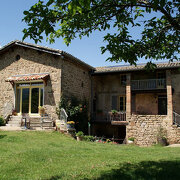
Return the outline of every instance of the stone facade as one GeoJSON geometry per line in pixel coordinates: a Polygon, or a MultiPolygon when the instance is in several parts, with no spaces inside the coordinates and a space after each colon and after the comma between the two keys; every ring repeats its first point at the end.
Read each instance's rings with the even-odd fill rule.
{"type": "MultiPolygon", "coordinates": [[[[173,125],[173,111],[180,113],[179,100],[180,102],[180,90],[179,85],[180,73],[176,70],[160,70],[153,73],[148,73],[141,71],[140,72],[122,73],[122,74],[126,74],[126,88],[120,84],[121,79],[121,73],[117,73],[111,74],[112,73],[103,74],[99,74],[94,77],[94,95],[97,99],[97,106],[96,110],[102,108],[104,113],[112,110],[112,96],[115,95],[117,96],[124,95],[126,96],[126,121],[129,123],[126,127],[126,139],[133,137],[135,138],[135,144],[142,146],[148,146],[157,143],[157,136],[161,127],[163,129],[167,132],[167,139],[170,144],[180,142],[180,128],[177,127],[177,125],[173,125]],[[131,80],[157,79],[157,73],[161,73],[166,75],[166,89],[160,91],[156,90],[144,91],[132,91],[131,86],[131,80]],[[167,97],[167,115],[158,115],[158,96],[163,96],[167,97]]],[[[93,132],[96,136],[96,132],[103,131],[105,136],[104,128],[100,128],[100,125],[94,125],[95,129],[93,132]]],[[[113,132],[109,125],[107,132],[111,131],[112,137],[114,132],[113,132]]]]}
{"type": "Polygon", "coordinates": [[[120,79],[122,74],[115,74],[111,75],[107,75],[93,76],[93,95],[96,102],[96,109],[97,111],[101,110],[104,113],[106,113],[112,110],[112,97],[115,96],[119,97],[120,95],[125,96],[126,96],[126,87],[125,85],[121,85],[120,79]]]}
{"type": "Polygon", "coordinates": [[[0,92],[0,115],[4,116],[7,112],[11,115],[12,109],[15,105],[15,88],[9,82],[5,82],[6,79],[14,75],[18,75],[39,73],[43,73],[48,72],[50,76],[47,82],[47,85],[44,85],[44,104],[46,109],[46,113],[48,113],[53,119],[57,119],[56,111],[56,107],[58,106],[62,92],[76,95],[80,98],[87,97],[88,101],[90,98],[90,84],[89,69],[84,67],[80,64],[73,63],[66,58],[62,58],[59,56],[31,49],[32,48],[26,48],[18,46],[14,46],[10,48],[5,52],[0,54],[0,81],[1,85],[0,92]],[[20,59],[16,60],[16,55],[20,55],[20,59]]]}
{"type": "Polygon", "coordinates": [[[44,104],[47,112],[55,120],[57,117],[56,112],[56,108],[58,105],[62,94],[69,96],[73,95],[82,100],[85,99],[89,102],[89,112],[92,112],[91,117],[97,112],[101,113],[102,117],[106,122],[97,123],[91,126],[95,128],[92,131],[94,135],[98,134],[110,136],[115,136],[121,138],[126,135],[126,139],[134,136],[136,145],[147,146],[157,143],[157,135],[160,128],[163,128],[167,133],[167,139],[169,143],[180,143],[180,130],[177,125],[173,125],[173,110],[180,115],[180,74],[177,68],[172,69],[171,67],[164,69],[164,66],[152,73],[147,72],[142,69],[136,71],[135,67],[122,67],[122,71],[117,68],[110,73],[110,68],[98,68],[103,69],[102,73],[96,74],[97,68],[95,69],[77,59],[70,55],[64,54],[59,51],[28,44],[20,42],[22,46],[12,43],[10,47],[0,50],[0,81],[1,85],[0,92],[0,115],[4,115],[11,114],[12,109],[15,105],[15,94],[16,88],[9,82],[4,81],[8,78],[14,75],[19,75],[39,73],[49,73],[49,78],[45,84],[44,82],[44,104]],[[165,75],[166,83],[166,88],[159,91],[155,90],[134,92],[132,89],[131,84],[133,80],[154,79],[158,79],[159,77],[158,73],[165,75]],[[119,111],[126,111],[126,121],[129,123],[111,123],[107,117],[107,115],[112,109],[116,109],[119,111]],[[158,96],[165,96],[167,99],[167,115],[158,115],[158,96]],[[126,78],[126,84],[122,83],[124,82],[123,78],[126,78]],[[128,68],[133,70],[129,72],[128,68]]]}
{"type": "Polygon", "coordinates": [[[133,115],[128,119],[127,132],[127,139],[131,137],[134,137],[135,139],[135,144],[142,146],[149,146],[157,143],[157,137],[160,130],[161,127],[166,133],[167,131],[167,139],[168,143],[172,144],[175,143],[180,143],[180,128],[171,124],[167,123],[169,120],[166,115],[133,115]]]}

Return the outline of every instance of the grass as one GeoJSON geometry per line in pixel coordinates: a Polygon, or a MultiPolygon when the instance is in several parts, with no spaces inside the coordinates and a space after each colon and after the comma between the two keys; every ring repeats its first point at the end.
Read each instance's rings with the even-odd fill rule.
{"type": "Polygon", "coordinates": [[[69,179],[82,179],[86,180],[95,179],[101,180],[102,179],[159,179],[180,179],[180,148],[156,147],[145,148],[133,146],[129,146],[105,144],[88,142],[78,142],[57,132],[37,132],[33,131],[13,132],[4,132],[0,131],[0,179],[4,180],[8,179],[41,179],[46,180],[69,179]]]}

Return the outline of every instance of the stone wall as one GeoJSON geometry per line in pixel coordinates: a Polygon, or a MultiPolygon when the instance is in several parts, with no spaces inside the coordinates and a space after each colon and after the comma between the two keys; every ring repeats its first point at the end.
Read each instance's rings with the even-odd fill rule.
{"type": "Polygon", "coordinates": [[[93,85],[94,89],[93,90],[94,98],[96,98],[96,110],[101,110],[106,113],[112,110],[112,96],[125,96],[126,94],[126,87],[122,85],[121,85],[120,81],[121,77],[121,74],[111,74],[107,75],[103,75],[95,76],[93,78],[93,85]]]}
{"type": "Polygon", "coordinates": [[[135,144],[142,146],[149,146],[157,143],[157,136],[161,127],[162,128],[167,132],[167,137],[168,143],[172,144],[173,143],[180,143],[180,128],[169,123],[169,121],[168,116],[164,115],[131,115],[127,120],[129,124],[127,126],[127,131],[126,129],[127,134],[126,138],[133,137],[135,138],[135,144]]]}
{"type": "Polygon", "coordinates": [[[156,115],[158,114],[158,97],[157,93],[144,93],[140,94],[136,94],[135,97],[135,111],[137,114],[141,114],[156,115]]]}
{"type": "Polygon", "coordinates": [[[73,95],[80,99],[86,99],[89,101],[90,101],[91,91],[91,81],[90,70],[84,67],[77,64],[73,64],[72,62],[68,62],[67,60],[63,60],[62,71],[62,90],[63,94],[69,95],[73,95]]]}
{"type": "Polygon", "coordinates": [[[66,94],[72,94],[82,99],[82,98],[86,97],[86,99],[90,100],[90,91],[91,91],[89,70],[83,66],[79,64],[73,63],[68,59],[63,58],[63,59],[59,56],[30,49],[31,48],[24,48],[19,46],[15,46],[10,48],[5,52],[0,55],[0,81],[1,85],[0,92],[0,115],[6,114],[12,112],[12,107],[14,107],[15,100],[14,89],[12,85],[8,82],[5,82],[6,79],[14,75],[18,75],[49,72],[50,76],[47,82],[47,86],[44,87],[44,103],[47,113],[49,114],[55,119],[57,118],[56,111],[56,107],[58,106],[62,92],[66,94]],[[20,55],[20,59],[16,60],[16,55],[20,55]]]}
{"type": "Polygon", "coordinates": [[[180,82],[179,84],[180,80],[180,72],[177,70],[173,70],[175,71],[171,71],[172,82],[173,94],[173,98],[172,96],[173,100],[173,111],[174,111],[179,114],[180,114],[180,82]]]}
{"type": "Polygon", "coordinates": [[[24,48],[17,46],[16,46],[1,54],[0,59],[0,82],[1,86],[0,91],[0,115],[4,114],[6,110],[7,104],[14,106],[15,98],[13,86],[8,82],[5,82],[6,79],[11,76],[16,75],[26,74],[39,73],[47,72],[50,73],[50,77],[44,89],[45,97],[44,103],[46,106],[47,113],[51,113],[52,117],[56,118],[56,106],[58,103],[60,99],[61,85],[61,69],[62,63],[60,59],[56,57],[46,53],[42,53],[35,50],[27,49],[29,48],[24,48]],[[16,60],[16,55],[20,55],[20,59],[16,60]]]}

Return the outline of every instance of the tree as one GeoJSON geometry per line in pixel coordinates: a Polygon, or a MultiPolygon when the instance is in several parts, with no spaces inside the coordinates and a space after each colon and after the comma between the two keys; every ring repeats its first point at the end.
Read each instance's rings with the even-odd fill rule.
{"type": "Polygon", "coordinates": [[[103,31],[113,29],[114,33],[108,33],[104,36],[105,46],[101,48],[102,53],[109,51],[111,56],[106,60],[118,62],[123,60],[135,65],[139,58],[145,57],[147,59],[152,59],[159,60],[157,59],[178,60],[178,56],[180,44],[180,38],[179,34],[180,30],[180,4],[179,0],[51,0],[43,1],[39,0],[36,4],[31,7],[28,11],[24,11],[25,16],[23,20],[27,23],[28,27],[23,30],[24,35],[23,40],[28,36],[36,42],[41,42],[44,34],[50,43],[54,43],[56,38],[62,37],[68,46],[74,38],[88,36],[94,31],[103,31]],[[138,27],[141,29],[141,37],[137,39],[133,37],[129,30],[138,27]],[[151,18],[145,18],[148,14],[151,18]],[[159,18],[156,17],[158,12],[159,18]]]}

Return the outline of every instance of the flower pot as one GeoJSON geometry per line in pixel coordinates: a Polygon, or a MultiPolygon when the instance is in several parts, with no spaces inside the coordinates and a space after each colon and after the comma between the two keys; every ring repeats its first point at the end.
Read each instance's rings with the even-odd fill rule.
{"type": "Polygon", "coordinates": [[[127,143],[129,144],[133,144],[134,142],[130,140],[128,140],[127,143]]]}
{"type": "Polygon", "coordinates": [[[42,107],[40,107],[39,109],[39,113],[42,117],[45,113],[45,109],[42,107]]]}
{"type": "Polygon", "coordinates": [[[67,124],[67,129],[74,129],[74,124],[67,124]]]}
{"type": "Polygon", "coordinates": [[[82,141],[83,139],[83,137],[81,136],[77,136],[77,141],[82,141]]]}

